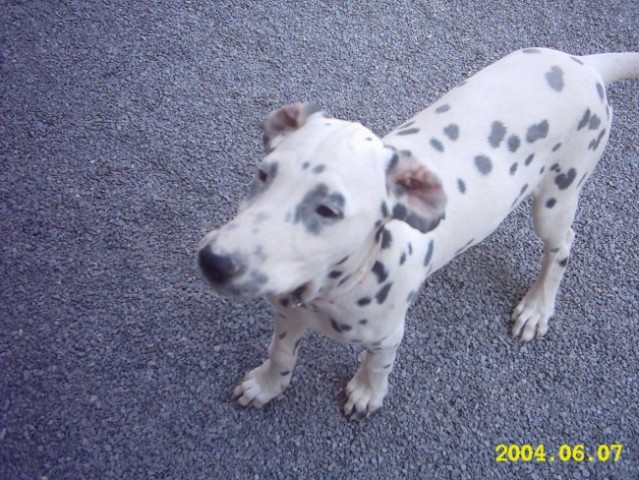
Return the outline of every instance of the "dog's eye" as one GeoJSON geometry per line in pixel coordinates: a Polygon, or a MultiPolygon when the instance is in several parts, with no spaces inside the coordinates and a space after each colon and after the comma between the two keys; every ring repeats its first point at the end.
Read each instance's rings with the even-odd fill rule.
{"type": "Polygon", "coordinates": [[[261,169],[259,169],[258,172],[258,178],[262,183],[266,183],[269,177],[268,173],[261,169]]]}
{"type": "Polygon", "coordinates": [[[319,205],[316,209],[316,213],[320,216],[324,218],[331,219],[338,219],[342,218],[342,213],[326,205],[319,205]]]}

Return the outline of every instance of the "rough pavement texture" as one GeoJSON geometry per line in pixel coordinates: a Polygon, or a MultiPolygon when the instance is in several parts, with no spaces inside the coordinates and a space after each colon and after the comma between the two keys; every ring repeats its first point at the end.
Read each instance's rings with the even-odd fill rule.
{"type": "Polygon", "coordinates": [[[535,277],[541,247],[531,231],[527,204],[516,211],[497,233],[430,278],[411,314],[384,410],[363,424],[350,423],[339,413],[345,384],[357,367],[357,351],[312,334],[307,338],[290,390],[262,411],[242,410],[228,400],[235,382],[263,359],[271,328],[267,305],[261,301],[242,303],[214,297],[196,270],[194,251],[204,231],[231,218],[262,154],[260,123],[267,113],[285,103],[307,99],[317,101],[335,116],[360,121],[381,135],[427,105],[464,78],[511,51],[524,46],[547,46],[578,54],[639,49],[639,2],[400,1],[320,2],[234,1],[184,2],[0,2],[0,479],[264,478],[631,479],[639,473],[639,274],[639,81],[621,82],[609,89],[616,118],[607,152],[584,192],[575,228],[578,236],[548,337],[526,345],[509,339],[509,313],[535,277]],[[619,462],[496,463],[497,444],[544,444],[549,456],[563,444],[583,444],[593,454],[599,444],[624,444],[619,462]]]}

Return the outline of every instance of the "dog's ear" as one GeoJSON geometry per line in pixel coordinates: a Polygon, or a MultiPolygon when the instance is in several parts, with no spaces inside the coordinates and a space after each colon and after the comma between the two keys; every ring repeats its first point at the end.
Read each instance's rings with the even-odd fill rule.
{"type": "Polygon", "coordinates": [[[408,151],[394,151],[387,168],[387,185],[389,197],[391,204],[391,209],[388,213],[388,217],[406,222],[412,227],[424,233],[434,229],[444,217],[447,199],[440,180],[435,174],[422,164],[408,151]]]}
{"type": "Polygon", "coordinates": [[[313,103],[296,103],[284,106],[270,113],[263,124],[264,133],[263,138],[265,149],[269,153],[288,135],[299,128],[303,126],[308,117],[313,114],[322,111],[321,107],[313,103]]]}

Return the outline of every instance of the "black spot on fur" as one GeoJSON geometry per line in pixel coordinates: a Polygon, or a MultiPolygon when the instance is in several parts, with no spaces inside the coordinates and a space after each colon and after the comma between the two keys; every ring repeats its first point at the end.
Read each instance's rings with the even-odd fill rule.
{"type": "Polygon", "coordinates": [[[385,285],[376,293],[375,297],[377,301],[378,305],[384,303],[393,284],[390,282],[385,285]]]}
{"type": "Polygon", "coordinates": [[[378,243],[382,235],[383,228],[379,228],[381,227],[383,223],[381,220],[377,220],[374,225],[374,229],[377,229],[375,236],[375,242],[378,243]]]}
{"type": "Polygon", "coordinates": [[[402,204],[396,204],[393,208],[392,216],[394,219],[401,220],[405,220],[408,213],[406,206],[402,204]]]}
{"type": "Polygon", "coordinates": [[[455,124],[450,124],[443,129],[444,134],[451,140],[456,141],[459,137],[459,132],[460,134],[459,127],[455,124]]]}
{"type": "Polygon", "coordinates": [[[548,208],[553,208],[556,203],[556,199],[554,198],[550,198],[546,201],[545,206],[548,208]]]}
{"type": "Polygon", "coordinates": [[[419,128],[411,128],[409,129],[401,130],[396,133],[396,135],[403,135],[401,136],[408,135],[417,134],[420,130],[419,128]]]}
{"type": "Polygon", "coordinates": [[[519,137],[516,135],[512,135],[507,139],[508,150],[513,153],[517,151],[521,143],[519,137]]]}
{"type": "Polygon", "coordinates": [[[372,299],[369,297],[361,297],[357,302],[358,305],[361,306],[365,306],[371,303],[372,299]]]}
{"type": "Polygon", "coordinates": [[[534,158],[534,154],[530,154],[526,159],[524,162],[525,165],[528,166],[531,164],[534,158]]]}
{"type": "Polygon", "coordinates": [[[335,319],[331,318],[330,320],[332,328],[335,330],[339,333],[349,331],[353,328],[350,325],[346,324],[342,324],[338,323],[335,319]]]}
{"type": "Polygon", "coordinates": [[[402,253],[400,257],[399,265],[403,265],[405,262],[406,258],[406,254],[404,253],[402,253]]]}
{"type": "Polygon", "coordinates": [[[366,325],[368,323],[368,319],[362,319],[357,322],[361,325],[366,325]]]}
{"type": "Polygon", "coordinates": [[[562,90],[564,86],[563,75],[563,70],[557,66],[553,66],[550,71],[545,74],[545,78],[552,89],[558,92],[562,90]]]}
{"type": "Polygon", "coordinates": [[[575,62],[581,65],[583,65],[583,62],[579,59],[575,57],[571,56],[570,58],[575,62]]]}
{"type": "Polygon", "coordinates": [[[433,137],[430,141],[430,145],[436,150],[440,152],[442,152],[444,151],[444,147],[442,143],[438,140],[434,138],[433,137]]]}
{"type": "Polygon", "coordinates": [[[339,278],[342,274],[343,273],[342,271],[334,270],[329,273],[329,278],[334,279],[335,279],[339,278]]]}
{"type": "Polygon", "coordinates": [[[561,143],[557,143],[553,148],[552,151],[555,152],[560,149],[562,145],[561,143]]]}
{"type": "Polygon", "coordinates": [[[605,92],[603,86],[599,83],[597,83],[596,86],[597,92],[599,96],[602,101],[604,100],[604,96],[605,92]]]}
{"type": "Polygon", "coordinates": [[[423,266],[428,266],[432,258],[433,253],[434,249],[434,241],[432,238],[429,243],[428,249],[424,259],[423,266]]]}
{"type": "Polygon", "coordinates": [[[375,275],[377,278],[378,283],[383,283],[386,279],[388,277],[388,273],[385,268],[383,264],[381,262],[377,261],[374,265],[372,269],[372,271],[375,275]]]}
{"type": "Polygon", "coordinates": [[[510,175],[514,175],[516,171],[518,166],[517,162],[516,162],[512,164],[509,170],[510,175]]]}
{"type": "Polygon", "coordinates": [[[526,48],[521,50],[523,52],[521,53],[532,54],[540,54],[541,52],[542,51],[536,48],[526,48]]]}
{"type": "Polygon", "coordinates": [[[570,186],[574,180],[576,176],[576,171],[573,167],[565,173],[561,173],[557,175],[555,179],[555,183],[559,188],[560,190],[564,190],[570,186]]]}
{"type": "Polygon", "coordinates": [[[606,129],[603,129],[599,134],[597,138],[597,139],[592,140],[589,145],[589,149],[592,149],[593,151],[597,149],[602,139],[606,132],[606,129]]]}
{"type": "Polygon", "coordinates": [[[550,172],[551,171],[559,173],[561,170],[561,169],[558,163],[554,163],[550,168],[550,172]]]}
{"type": "Polygon", "coordinates": [[[326,168],[326,166],[324,165],[316,165],[312,170],[313,173],[319,174],[323,172],[326,168]]]}
{"type": "Polygon", "coordinates": [[[583,115],[578,124],[577,129],[578,131],[585,127],[589,124],[590,119],[591,115],[590,109],[586,109],[586,110],[583,115]]]}
{"type": "Polygon", "coordinates": [[[465,183],[462,179],[458,179],[457,181],[457,185],[460,192],[460,193],[464,194],[466,191],[466,187],[465,183]]]}
{"type": "Polygon", "coordinates": [[[404,220],[408,224],[412,227],[422,232],[426,232],[432,230],[437,227],[437,226],[444,217],[444,215],[435,219],[424,217],[413,212],[408,214],[404,220]]]}
{"type": "Polygon", "coordinates": [[[567,257],[563,259],[559,262],[559,265],[563,268],[565,268],[567,266],[569,258],[567,257]]]}
{"type": "Polygon", "coordinates": [[[490,134],[488,138],[489,144],[494,148],[498,148],[500,144],[504,138],[506,134],[506,129],[504,125],[498,121],[494,121],[491,126],[491,130],[490,134]]]}
{"type": "Polygon", "coordinates": [[[475,165],[479,171],[483,175],[487,175],[491,172],[492,168],[492,161],[488,157],[481,155],[477,155],[474,160],[475,165]]]}
{"type": "Polygon", "coordinates": [[[382,202],[381,207],[381,213],[383,217],[383,218],[387,218],[389,215],[388,207],[387,206],[386,202],[382,202]]]}
{"type": "Polygon", "coordinates": [[[597,130],[601,123],[601,122],[600,118],[596,115],[592,115],[590,119],[588,128],[591,130],[597,130]]]}
{"type": "Polygon", "coordinates": [[[390,247],[392,243],[392,236],[390,232],[386,229],[382,229],[382,233],[381,248],[384,249],[390,248],[390,247]]]}
{"type": "Polygon", "coordinates": [[[447,104],[445,104],[440,106],[435,109],[435,113],[442,113],[446,112],[450,110],[450,106],[447,104]]]}
{"type": "Polygon", "coordinates": [[[526,139],[528,143],[532,143],[538,140],[546,138],[548,134],[549,128],[548,120],[544,120],[531,126],[527,129],[526,139]]]}

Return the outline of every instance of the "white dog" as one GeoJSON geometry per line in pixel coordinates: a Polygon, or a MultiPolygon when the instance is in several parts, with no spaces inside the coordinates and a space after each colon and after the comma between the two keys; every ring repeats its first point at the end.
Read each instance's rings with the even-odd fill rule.
{"type": "Polygon", "coordinates": [[[612,113],[603,85],[624,78],[639,77],[639,53],[606,54],[578,57],[551,50],[533,48],[515,52],[483,70],[381,139],[359,124],[331,118],[311,104],[288,105],[272,113],[265,122],[265,142],[268,154],[259,165],[257,176],[235,220],[205,235],[198,252],[199,265],[216,292],[247,298],[265,295],[275,308],[275,330],[265,363],[249,372],[233,393],[241,405],[261,407],[288,387],[303,334],[309,327],[342,342],[361,344],[364,348],[360,367],[347,386],[346,416],[360,420],[381,406],[388,389],[388,380],[403,333],[406,312],[425,278],[461,252],[488,236],[522,200],[532,193],[534,229],[544,243],[543,265],[537,280],[513,312],[513,334],[526,341],[546,333],[560,283],[567,264],[574,234],[571,228],[580,191],[601,156],[609,136],[612,113]]]}

